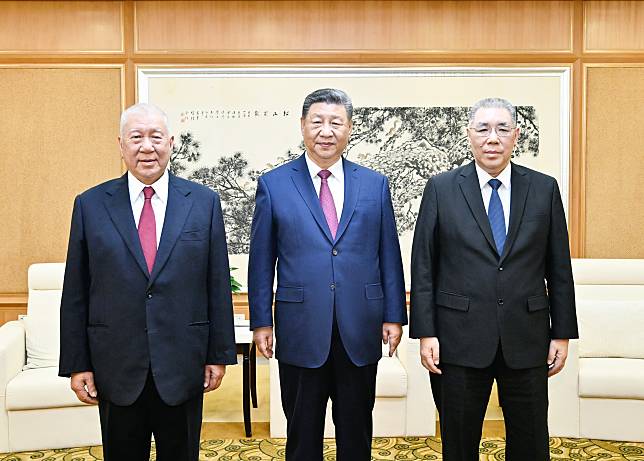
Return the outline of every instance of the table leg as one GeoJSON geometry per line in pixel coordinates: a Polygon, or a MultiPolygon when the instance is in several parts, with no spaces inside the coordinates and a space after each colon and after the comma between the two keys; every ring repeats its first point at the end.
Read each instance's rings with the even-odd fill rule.
{"type": "Polygon", "coordinates": [[[242,349],[243,351],[243,410],[245,433],[246,437],[251,437],[252,433],[251,427],[250,410],[250,385],[249,354],[250,344],[244,344],[242,349]]]}
{"type": "Polygon", "coordinates": [[[250,388],[253,408],[258,408],[257,400],[256,377],[256,347],[253,342],[250,347],[250,388]]]}

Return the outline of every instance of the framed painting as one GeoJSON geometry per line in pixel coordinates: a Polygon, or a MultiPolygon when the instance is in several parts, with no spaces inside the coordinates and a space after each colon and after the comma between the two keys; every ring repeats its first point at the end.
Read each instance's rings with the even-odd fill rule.
{"type": "Polygon", "coordinates": [[[175,174],[203,184],[217,191],[222,199],[231,265],[240,269],[234,274],[245,288],[250,233],[257,176],[302,154],[303,147],[300,129],[301,107],[306,95],[319,88],[340,88],[348,93],[354,104],[353,133],[344,155],[351,160],[386,174],[390,182],[407,281],[414,224],[424,185],[431,176],[471,161],[472,157],[466,134],[468,107],[483,97],[505,97],[516,106],[521,133],[512,161],[553,176],[558,180],[564,202],[568,203],[570,147],[570,67],[509,68],[493,67],[468,68],[442,67],[385,68],[359,67],[176,68],[139,66],[137,70],[137,101],[154,103],[167,112],[171,131],[175,136],[175,146],[171,156],[170,170],[175,174]]]}

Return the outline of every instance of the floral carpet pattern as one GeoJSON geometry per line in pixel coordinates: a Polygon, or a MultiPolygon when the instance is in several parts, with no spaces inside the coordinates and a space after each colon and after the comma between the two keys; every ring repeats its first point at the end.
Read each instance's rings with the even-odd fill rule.
{"type": "MultiPolygon", "coordinates": [[[[572,460],[576,461],[597,460],[606,461],[629,460],[644,460],[644,443],[624,442],[616,442],[588,439],[550,438],[550,452],[552,460],[572,460]]],[[[201,442],[200,461],[279,461],[284,460],[285,439],[259,439],[219,440],[215,439],[201,442]]],[[[374,438],[371,461],[392,461],[441,460],[440,447],[440,439],[432,437],[408,437],[404,438],[374,438]]],[[[0,454],[0,461],[89,461],[102,460],[102,447],[90,447],[39,451],[8,454],[0,454]]],[[[505,461],[504,446],[505,442],[503,438],[484,438],[480,447],[480,461],[505,461]]],[[[333,439],[327,439],[324,445],[324,461],[335,461],[335,444],[333,439]]],[[[153,453],[150,460],[156,460],[153,453]]]]}

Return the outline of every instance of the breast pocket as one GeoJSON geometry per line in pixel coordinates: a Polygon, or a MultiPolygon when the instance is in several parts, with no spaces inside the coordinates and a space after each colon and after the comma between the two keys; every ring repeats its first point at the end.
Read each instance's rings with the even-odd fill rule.
{"type": "Polygon", "coordinates": [[[205,228],[205,229],[186,230],[181,233],[180,240],[185,241],[194,241],[207,240],[209,233],[209,229],[205,228]]]}

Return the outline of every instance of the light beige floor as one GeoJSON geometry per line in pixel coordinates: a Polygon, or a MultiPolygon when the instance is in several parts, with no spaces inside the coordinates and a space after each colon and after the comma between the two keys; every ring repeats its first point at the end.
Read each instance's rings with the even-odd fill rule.
{"type": "MultiPolygon", "coordinates": [[[[234,366],[228,366],[221,386],[216,390],[205,395],[203,417],[203,422],[243,422],[242,393],[242,357],[238,355],[238,364],[234,366]]],[[[257,357],[257,392],[258,408],[251,408],[251,422],[269,422],[269,370],[268,361],[262,357],[257,357]]]]}

